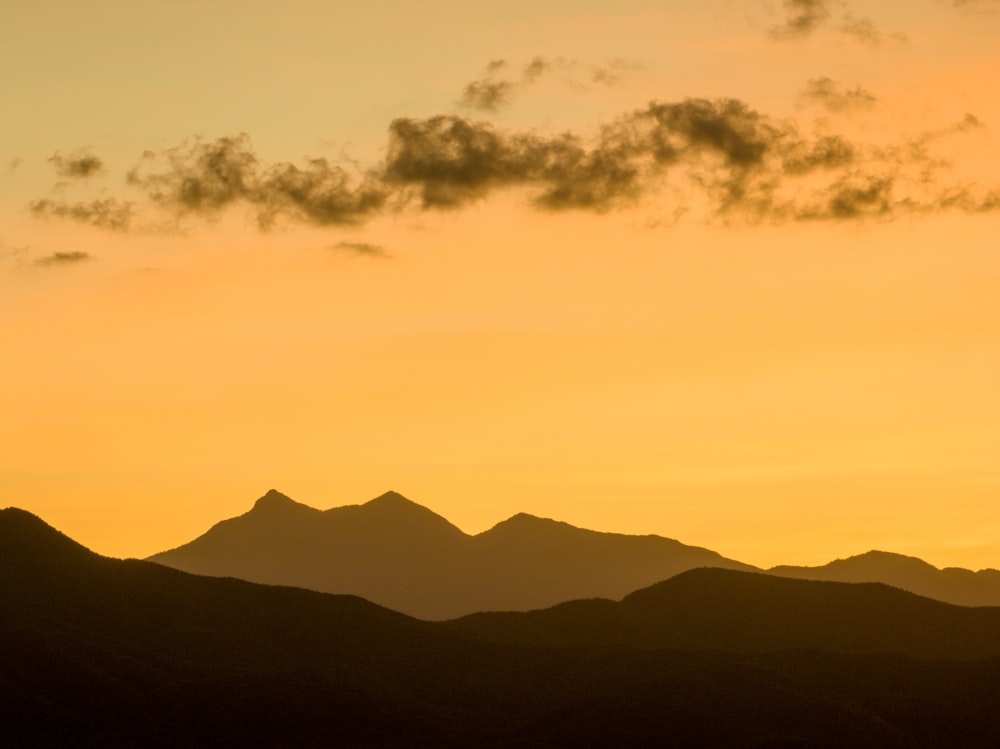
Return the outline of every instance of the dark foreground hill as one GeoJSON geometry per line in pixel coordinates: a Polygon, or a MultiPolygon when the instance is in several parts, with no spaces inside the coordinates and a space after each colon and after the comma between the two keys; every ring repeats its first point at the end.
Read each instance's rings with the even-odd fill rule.
{"type": "Polygon", "coordinates": [[[465,621],[446,623],[421,622],[355,598],[187,574],[147,562],[99,558],[22,510],[0,510],[0,716],[5,746],[143,747],[512,746],[995,746],[1000,740],[1000,659],[991,656],[1000,646],[982,635],[983,621],[996,627],[998,611],[966,609],[930,602],[881,587],[796,582],[708,569],[629,595],[623,602],[580,602],[527,616],[553,617],[569,628],[564,638],[550,627],[540,635],[496,618],[486,632],[465,621]],[[883,646],[882,634],[862,644],[834,635],[850,608],[866,627],[876,615],[905,635],[885,653],[845,652],[883,646]],[[927,644],[933,636],[972,644],[944,650],[978,660],[923,660],[905,652],[937,652],[927,644]],[[733,640],[731,632],[772,622],[764,639],[733,640]],[[925,637],[904,620],[929,615],[934,626],[925,637]],[[788,650],[804,637],[816,650],[788,650]],[[757,606],[773,606],[775,611],[752,618],[757,606]],[[704,629],[709,615],[728,621],[704,629]],[[613,638],[597,635],[613,621],[613,638]]]}
{"type": "Polygon", "coordinates": [[[469,536],[440,516],[392,491],[369,502],[322,511],[300,504],[273,490],[258,500],[249,513],[221,522],[190,543],[151,557],[151,561],[198,574],[235,577],[262,583],[299,586],[324,592],[353,594],[423,619],[447,619],[482,610],[530,610],[578,598],[596,597],[619,598],[632,591],[693,568],[708,566],[749,570],[753,568],[710,551],[658,536],[631,536],[586,530],[521,513],[476,536],[469,536]]]}

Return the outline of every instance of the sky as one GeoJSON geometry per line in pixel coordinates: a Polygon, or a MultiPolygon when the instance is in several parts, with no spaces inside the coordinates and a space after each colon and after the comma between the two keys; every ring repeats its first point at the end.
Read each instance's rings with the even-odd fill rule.
{"type": "Polygon", "coordinates": [[[1000,567],[1000,95],[1000,3],[995,0],[811,0],[423,2],[11,0],[0,7],[0,379],[0,504],[26,508],[98,553],[139,558],[184,543],[273,488],[318,509],[360,503],[392,488],[475,534],[521,511],[599,530],[664,535],[756,565],[818,564],[875,548],[918,556],[938,566],[1000,567]]]}

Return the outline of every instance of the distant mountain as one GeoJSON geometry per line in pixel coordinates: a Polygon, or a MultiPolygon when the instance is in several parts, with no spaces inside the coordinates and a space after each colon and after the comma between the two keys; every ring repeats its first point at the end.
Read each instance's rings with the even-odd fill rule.
{"type": "Polygon", "coordinates": [[[471,537],[440,516],[392,491],[367,503],[318,511],[272,490],[258,500],[249,513],[221,522],[187,545],[149,557],[150,561],[199,574],[236,577],[257,582],[297,586],[325,592],[354,594],[396,610],[425,619],[447,619],[482,610],[525,610],[541,608],[574,598],[597,597],[616,598],[689,569],[706,566],[749,570],[754,568],[707,550],[657,536],[633,536],[584,530],[564,523],[520,513],[483,533],[471,537]]]}
{"type": "Polygon", "coordinates": [[[22,747],[409,746],[439,747],[714,746],[994,747],[1000,739],[1000,657],[1000,609],[957,608],[880,586],[797,581],[723,570],[694,570],[625,597],[624,601],[580,601],[528,614],[488,614],[447,623],[422,622],[354,597],[191,575],[144,561],[99,558],[27,512],[0,509],[0,715],[5,745],[22,747]],[[975,661],[917,659],[907,654],[989,657],[975,661]]]}
{"type": "Polygon", "coordinates": [[[1000,607],[969,608],[939,602],[878,583],[860,584],[796,580],[733,570],[704,568],[687,571],[670,579],[630,594],[619,602],[599,599],[572,601],[545,610],[526,612],[481,612],[447,623],[459,630],[488,640],[520,645],[642,648],[651,649],[706,649],[745,652],[765,652],[786,649],[818,650],[845,653],[895,652],[923,658],[976,658],[1000,656],[1000,607]]]}
{"type": "Polygon", "coordinates": [[[959,605],[974,606],[1000,606],[1000,570],[986,569],[975,572],[959,568],[939,569],[917,558],[881,551],[870,551],[864,554],[834,561],[819,567],[778,566],[768,570],[768,574],[801,579],[849,582],[880,582],[927,597],[959,605]]]}

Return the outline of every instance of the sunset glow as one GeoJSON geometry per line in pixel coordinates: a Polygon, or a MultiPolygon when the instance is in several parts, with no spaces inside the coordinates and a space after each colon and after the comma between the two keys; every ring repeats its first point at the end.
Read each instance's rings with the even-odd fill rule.
{"type": "Polygon", "coordinates": [[[475,534],[520,511],[599,530],[668,536],[756,565],[815,564],[877,548],[921,557],[936,566],[1000,567],[1000,97],[1000,2],[756,2],[503,3],[123,2],[13,3],[0,17],[6,111],[0,148],[0,479],[4,505],[23,507],[103,555],[144,557],[189,540],[217,521],[241,513],[271,486],[314,508],[360,503],[392,488],[475,534]]]}

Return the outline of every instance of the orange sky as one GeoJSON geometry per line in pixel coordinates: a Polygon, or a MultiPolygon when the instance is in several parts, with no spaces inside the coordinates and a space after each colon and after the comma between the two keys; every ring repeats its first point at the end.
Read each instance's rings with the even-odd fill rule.
{"type": "Polygon", "coordinates": [[[14,116],[0,142],[0,486],[4,504],[26,508],[98,552],[141,557],[185,542],[220,519],[243,512],[271,486],[316,508],[363,502],[391,487],[475,533],[521,510],[603,530],[667,535],[753,564],[816,563],[877,548],[918,555],[939,566],[1000,567],[1000,262],[1000,110],[993,81],[1000,3],[769,3],[571,3],[380,5],[348,10],[312,3],[106,2],[48,2],[5,11],[0,28],[3,85],[14,116]],[[321,157],[344,168],[351,185],[372,184],[386,199],[376,210],[330,216],[331,181],[299,203],[279,170],[321,157]],[[422,128],[439,114],[496,145],[449,182],[439,175],[456,165],[457,141],[412,141],[424,163],[403,164],[397,118],[422,128]],[[240,186],[207,182],[196,148],[247,132],[240,186]],[[131,201],[128,226],[95,226],[95,201],[131,201]],[[679,156],[659,166],[648,133],[663,134],[679,156]],[[427,204],[430,187],[457,201],[451,208],[427,204]],[[567,168],[566,133],[586,160],[567,168]],[[193,183],[224,203],[191,202],[193,183]],[[765,155],[746,157],[743,138],[765,155]],[[571,207],[544,201],[570,194],[571,207]]]}

